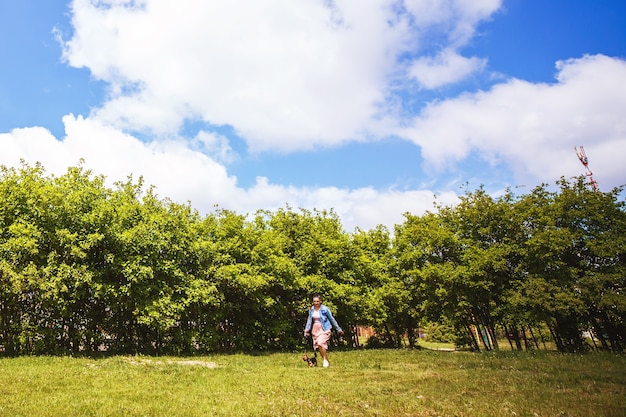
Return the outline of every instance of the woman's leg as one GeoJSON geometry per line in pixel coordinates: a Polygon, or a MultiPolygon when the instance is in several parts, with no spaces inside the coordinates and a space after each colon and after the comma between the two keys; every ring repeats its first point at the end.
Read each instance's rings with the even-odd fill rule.
{"type": "Polygon", "coordinates": [[[330,331],[323,332],[323,330],[320,332],[315,332],[314,337],[314,346],[316,346],[321,355],[323,359],[323,367],[329,367],[328,355],[327,350],[328,352],[328,342],[330,338],[330,331]]]}
{"type": "Polygon", "coordinates": [[[330,366],[328,358],[328,351],[325,347],[320,345],[319,347],[318,345],[318,349],[323,359],[322,363],[323,365],[323,367],[328,367],[330,366]]]}
{"type": "Polygon", "coordinates": [[[328,360],[327,353],[327,349],[326,349],[322,346],[318,346],[318,349],[321,355],[324,360],[328,360]]]}

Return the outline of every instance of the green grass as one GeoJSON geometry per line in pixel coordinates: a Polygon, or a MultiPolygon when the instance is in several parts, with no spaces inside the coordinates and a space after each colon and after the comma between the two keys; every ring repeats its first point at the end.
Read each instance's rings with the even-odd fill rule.
{"type": "Polygon", "coordinates": [[[433,342],[421,340],[419,340],[418,345],[419,347],[434,350],[446,350],[448,351],[455,350],[455,345],[452,343],[433,342]]]}
{"type": "Polygon", "coordinates": [[[626,357],[608,354],[568,355],[548,352],[520,353],[512,352],[486,353],[451,352],[420,350],[331,351],[332,366],[328,368],[308,368],[297,352],[260,355],[221,355],[189,358],[135,357],[115,357],[100,359],[62,357],[28,357],[0,359],[0,416],[372,416],[626,416],[626,357]]]}

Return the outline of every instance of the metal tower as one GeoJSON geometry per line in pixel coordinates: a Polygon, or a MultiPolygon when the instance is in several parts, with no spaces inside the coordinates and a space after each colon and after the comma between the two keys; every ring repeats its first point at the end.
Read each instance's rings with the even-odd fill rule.
{"type": "Polygon", "coordinates": [[[594,191],[598,191],[598,185],[596,181],[592,177],[593,174],[588,165],[589,162],[585,152],[583,146],[575,147],[576,153],[579,159],[585,168],[585,176],[589,177],[589,181],[591,186],[594,191]]]}

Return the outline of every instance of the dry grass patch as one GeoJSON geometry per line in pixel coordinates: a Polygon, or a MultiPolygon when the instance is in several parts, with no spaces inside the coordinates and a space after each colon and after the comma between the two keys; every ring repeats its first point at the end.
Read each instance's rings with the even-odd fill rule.
{"type": "Polygon", "coordinates": [[[196,366],[203,367],[211,369],[215,369],[218,365],[216,363],[211,361],[197,360],[158,360],[150,358],[142,357],[129,357],[127,359],[128,363],[135,365],[171,365],[192,366],[196,366]]]}

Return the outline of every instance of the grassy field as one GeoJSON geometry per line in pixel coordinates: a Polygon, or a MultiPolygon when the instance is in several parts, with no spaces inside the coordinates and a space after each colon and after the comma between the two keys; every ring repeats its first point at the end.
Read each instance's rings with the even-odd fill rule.
{"type": "Polygon", "coordinates": [[[626,357],[608,354],[569,355],[547,352],[525,353],[475,353],[422,350],[362,350],[331,352],[331,368],[308,368],[298,352],[255,355],[221,355],[189,358],[121,356],[100,359],[61,357],[28,357],[0,359],[0,416],[355,416],[626,416],[626,357]]]}

